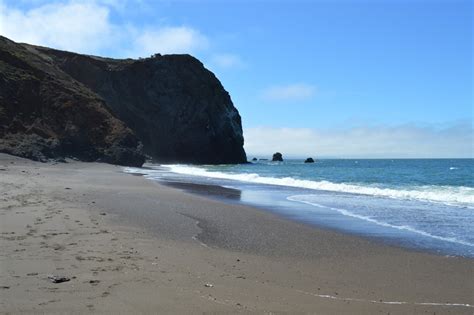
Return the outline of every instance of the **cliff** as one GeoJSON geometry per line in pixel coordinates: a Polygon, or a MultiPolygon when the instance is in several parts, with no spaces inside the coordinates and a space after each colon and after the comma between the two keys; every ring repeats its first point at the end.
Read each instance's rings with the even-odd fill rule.
{"type": "Polygon", "coordinates": [[[103,98],[110,109],[135,132],[144,145],[144,151],[159,162],[169,162],[219,164],[246,162],[240,116],[229,95],[214,74],[207,70],[200,61],[190,55],[156,55],[150,58],[135,60],[130,59],[120,60],[88,56],[44,48],[36,48],[48,55],[66,73],[92,90],[103,98]]]}
{"type": "Polygon", "coordinates": [[[72,82],[73,88],[86,90],[88,95],[106,112],[110,112],[127,125],[143,144],[143,151],[157,161],[162,162],[221,164],[246,162],[240,116],[230,97],[214,74],[206,69],[200,61],[190,55],[156,55],[150,58],[136,60],[130,59],[114,59],[83,55],[41,47],[22,44],[23,49],[32,53],[59,72],[64,81],[72,82]]]}
{"type": "Polygon", "coordinates": [[[49,158],[73,157],[86,161],[101,161],[121,165],[142,166],[144,159],[139,140],[129,128],[112,114],[101,97],[62,71],[48,56],[41,53],[33,47],[18,44],[0,36],[0,152],[12,154],[37,160],[45,160],[49,158]]]}

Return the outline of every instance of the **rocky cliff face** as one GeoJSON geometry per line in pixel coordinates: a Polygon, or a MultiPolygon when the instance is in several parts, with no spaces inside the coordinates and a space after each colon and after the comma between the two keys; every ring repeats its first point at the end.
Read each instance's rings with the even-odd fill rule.
{"type": "Polygon", "coordinates": [[[70,151],[77,155],[81,152],[87,152],[86,159],[101,158],[110,161],[110,155],[117,151],[133,160],[137,143],[134,133],[142,143],[144,152],[160,162],[205,163],[213,164],[238,163],[246,162],[240,116],[218,79],[196,59],[188,55],[156,55],[151,58],[137,60],[129,59],[120,60],[83,55],[23,44],[16,44],[1,37],[0,44],[0,150],[16,153],[25,156],[29,154],[21,151],[32,143],[41,148],[44,156],[54,155],[56,151],[70,151]],[[93,146],[95,150],[85,150],[93,146]]]}
{"type": "Polygon", "coordinates": [[[32,47],[18,44],[0,36],[0,151],[37,160],[69,156],[88,161],[101,161],[122,165],[141,166],[144,161],[140,142],[133,132],[110,112],[102,98],[61,70],[51,58],[32,47]]]}
{"type": "Polygon", "coordinates": [[[130,59],[118,60],[94,57],[43,48],[38,48],[43,53],[51,57],[55,64],[72,77],[83,84],[102,97],[111,110],[135,132],[143,143],[145,152],[160,162],[176,162],[218,164],[246,162],[240,116],[230,97],[214,74],[207,70],[200,61],[189,55],[156,55],[150,58],[135,60],[130,59]]]}

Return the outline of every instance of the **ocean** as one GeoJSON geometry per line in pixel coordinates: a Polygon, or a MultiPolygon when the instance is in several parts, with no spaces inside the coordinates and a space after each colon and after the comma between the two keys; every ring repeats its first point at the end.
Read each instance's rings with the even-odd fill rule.
{"type": "Polygon", "coordinates": [[[222,198],[229,195],[228,201],[254,206],[303,223],[371,238],[390,244],[447,255],[474,257],[474,159],[323,159],[307,165],[301,160],[286,160],[282,162],[261,161],[240,165],[157,165],[149,164],[144,168],[124,168],[125,172],[143,174],[146,178],[167,183],[186,183],[219,186],[229,190],[229,194],[221,193],[213,197],[222,198]]]}

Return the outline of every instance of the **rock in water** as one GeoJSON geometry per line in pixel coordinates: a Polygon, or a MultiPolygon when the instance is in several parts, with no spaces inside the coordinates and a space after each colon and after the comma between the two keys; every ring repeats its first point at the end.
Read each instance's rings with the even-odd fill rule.
{"type": "Polygon", "coordinates": [[[74,157],[86,161],[102,161],[120,165],[141,166],[145,160],[141,150],[141,145],[134,133],[112,114],[101,97],[74,79],[56,66],[51,58],[32,46],[19,44],[0,36],[0,151],[36,160],[68,156],[74,157]]]}
{"type": "Polygon", "coordinates": [[[272,161],[283,161],[282,154],[279,152],[277,152],[273,154],[272,161]]]}
{"type": "Polygon", "coordinates": [[[228,93],[213,73],[206,69],[200,61],[189,55],[155,55],[150,58],[137,60],[127,59],[121,60],[88,56],[45,48],[34,47],[39,50],[69,75],[102,97],[110,109],[135,132],[144,145],[144,152],[159,162],[201,163],[212,164],[241,163],[248,162],[243,147],[244,142],[239,112],[234,106],[228,93]]]}
{"type": "Polygon", "coordinates": [[[314,163],[314,159],[310,157],[308,158],[303,162],[306,163],[314,163]]]}

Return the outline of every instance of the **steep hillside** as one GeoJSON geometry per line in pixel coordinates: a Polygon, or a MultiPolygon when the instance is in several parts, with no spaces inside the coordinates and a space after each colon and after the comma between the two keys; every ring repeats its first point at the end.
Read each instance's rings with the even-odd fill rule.
{"type": "Polygon", "coordinates": [[[217,164],[246,162],[240,116],[229,95],[214,74],[207,70],[200,61],[190,55],[156,55],[150,58],[136,60],[128,59],[120,60],[88,56],[45,48],[36,47],[37,50],[51,58],[58,67],[102,97],[110,109],[136,133],[144,145],[144,151],[159,162],[176,162],[217,164]]]}
{"type": "Polygon", "coordinates": [[[44,160],[48,158],[73,157],[86,161],[101,161],[115,164],[141,166],[144,161],[140,142],[133,132],[109,110],[102,98],[56,66],[54,60],[31,46],[21,45],[0,36],[0,151],[37,160],[44,160]]]}

